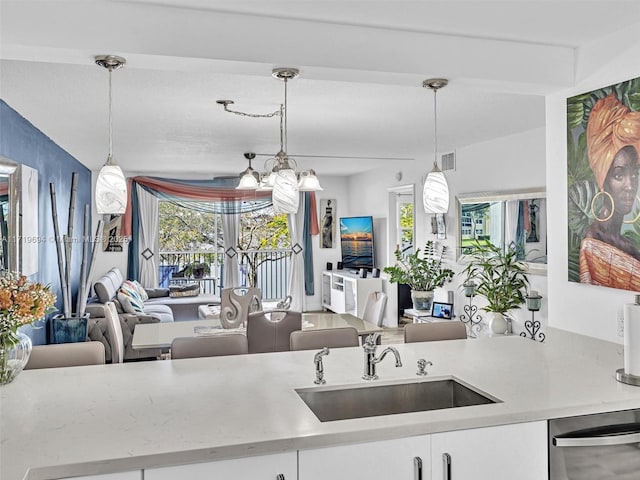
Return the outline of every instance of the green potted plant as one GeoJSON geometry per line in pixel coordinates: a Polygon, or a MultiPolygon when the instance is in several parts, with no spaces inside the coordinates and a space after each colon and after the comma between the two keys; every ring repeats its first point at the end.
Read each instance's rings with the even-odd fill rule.
{"type": "Polygon", "coordinates": [[[512,248],[503,249],[488,242],[474,244],[467,256],[469,262],[462,274],[466,276],[464,285],[476,284],[475,292],[485,297],[488,303],[483,309],[488,313],[489,324],[491,329],[494,333],[507,333],[509,325],[504,314],[513,309],[518,308],[525,303],[526,292],[529,286],[529,281],[526,273],[527,269],[526,265],[517,259],[517,250],[512,248]]]}
{"type": "Polygon", "coordinates": [[[398,247],[395,252],[396,265],[384,267],[383,271],[390,275],[389,282],[407,284],[411,289],[411,295],[414,309],[421,310],[430,310],[433,299],[434,289],[443,285],[446,281],[450,281],[453,276],[453,271],[442,264],[442,259],[446,251],[446,246],[439,247],[432,241],[427,241],[422,254],[419,248],[414,252],[409,254],[403,254],[398,247]]]}
{"type": "Polygon", "coordinates": [[[194,262],[186,265],[184,270],[184,274],[186,277],[199,278],[203,278],[205,274],[210,274],[210,269],[209,264],[201,262],[194,262]]]}

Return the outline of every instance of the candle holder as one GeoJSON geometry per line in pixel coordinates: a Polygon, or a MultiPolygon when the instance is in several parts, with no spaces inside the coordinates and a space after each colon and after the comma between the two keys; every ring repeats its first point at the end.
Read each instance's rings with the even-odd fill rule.
{"type": "Polygon", "coordinates": [[[526,304],[528,310],[531,311],[532,319],[524,322],[526,332],[521,332],[519,336],[528,337],[533,340],[538,340],[541,342],[545,341],[546,335],[541,331],[541,322],[535,320],[535,312],[540,311],[542,296],[539,295],[537,291],[532,291],[527,295],[525,296],[526,304]]]}
{"type": "Polygon", "coordinates": [[[464,314],[459,315],[459,320],[463,322],[467,329],[468,336],[472,338],[476,338],[478,333],[482,330],[484,324],[482,323],[483,317],[479,314],[477,305],[473,305],[473,300],[476,294],[476,284],[472,282],[468,282],[463,285],[464,294],[469,300],[468,305],[463,305],[464,314]]]}

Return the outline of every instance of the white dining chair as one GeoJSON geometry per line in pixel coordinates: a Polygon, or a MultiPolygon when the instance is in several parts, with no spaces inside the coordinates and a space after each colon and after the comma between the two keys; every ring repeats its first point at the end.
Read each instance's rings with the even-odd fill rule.
{"type": "Polygon", "coordinates": [[[375,291],[370,293],[366,300],[365,307],[362,319],[368,323],[372,323],[378,326],[382,326],[384,317],[384,313],[387,302],[387,295],[383,292],[379,291],[375,291]]]}
{"type": "Polygon", "coordinates": [[[122,328],[119,315],[113,302],[105,302],[105,316],[107,320],[107,331],[109,335],[109,343],[111,347],[111,363],[123,363],[124,359],[124,340],[122,328]]]}

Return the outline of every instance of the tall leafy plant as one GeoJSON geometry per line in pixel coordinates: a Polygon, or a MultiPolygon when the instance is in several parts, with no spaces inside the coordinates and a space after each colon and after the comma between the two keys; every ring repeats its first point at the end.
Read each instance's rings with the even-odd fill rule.
{"type": "Polygon", "coordinates": [[[395,253],[396,261],[396,265],[386,267],[382,270],[390,276],[389,282],[407,284],[412,290],[419,291],[432,291],[437,287],[441,287],[444,283],[453,277],[453,271],[442,264],[443,257],[446,251],[446,244],[440,247],[432,241],[427,241],[424,248],[423,252],[418,248],[415,252],[408,254],[403,254],[400,249],[396,249],[395,253]]]}
{"type": "Polygon", "coordinates": [[[487,299],[488,305],[482,308],[486,311],[504,313],[525,303],[525,297],[529,284],[525,264],[517,260],[517,250],[510,248],[504,250],[488,242],[474,244],[468,256],[470,261],[462,273],[466,276],[465,284],[472,282],[476,284],[476,292],[487,299]]]}

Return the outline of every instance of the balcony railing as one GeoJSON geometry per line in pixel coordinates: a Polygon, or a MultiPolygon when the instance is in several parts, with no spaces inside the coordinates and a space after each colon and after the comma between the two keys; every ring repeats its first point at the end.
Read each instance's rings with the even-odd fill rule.
{"type": "MultiPolygon", "coordinates": [[[[290,269],[291,249],[267,250],[259,250],[238,251],[239,269],[239,286],[250,286],[252,273],[254,271],[257,287],[261,289],[263,300],[278,300],[287,297],[287,283],[290,269]]],[[[183,283],[190,280],[180,275],[187,265],[195,263],[203,263],[209,266],[209,273],[204,273],[204,278],[199,281],[203,293],[212,293],[220,295],[221,289],[225,287],[223,283],[224,252],[207,250],[197,251],[168,251],[160,252],[159,279],[160,285],[166,287],[172,284],[183,283]]]]}

